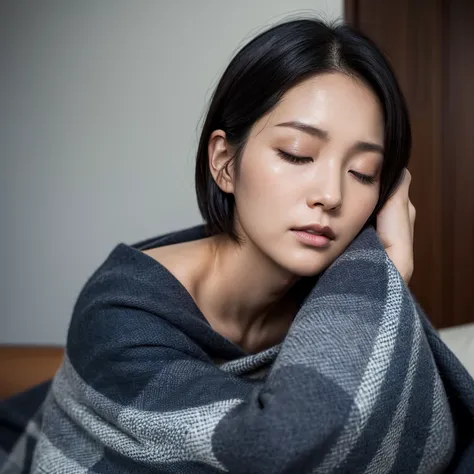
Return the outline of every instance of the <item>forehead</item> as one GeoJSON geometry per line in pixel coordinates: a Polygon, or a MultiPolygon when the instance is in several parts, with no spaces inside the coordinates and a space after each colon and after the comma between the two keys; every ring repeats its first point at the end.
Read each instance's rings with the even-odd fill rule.
{"type": "Polygon", "coordinates": [[[375,94],[360,80],[342,73],[331,73],[312,77],[302,82],[288,91],[277,105],[261,124],[265,128],[274,126],[280,123],[294,120],[306,123],[328,131],[331,136],[346,134],[362,136],[368,138],[382,140],[383,136],[383,113],[379,102],[375,94]]]}

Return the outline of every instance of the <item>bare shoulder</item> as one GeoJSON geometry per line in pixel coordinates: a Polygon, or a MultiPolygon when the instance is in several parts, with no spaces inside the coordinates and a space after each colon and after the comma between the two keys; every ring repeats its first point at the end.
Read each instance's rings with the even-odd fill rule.
{"type": "Polygon", "coordinates": [[[205,242],[207,239],[163,246],[141,251],[145,254],[152,258],[163,266],[171,273],[187,288],[192,287],[195,280],[204,264],[207,243],[205,242]]]}

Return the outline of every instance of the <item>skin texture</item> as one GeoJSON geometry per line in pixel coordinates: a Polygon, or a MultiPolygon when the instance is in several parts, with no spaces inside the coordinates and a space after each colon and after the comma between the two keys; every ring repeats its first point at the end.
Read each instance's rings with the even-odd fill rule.
{"type": "MultiPolygon", "coordinates": [[[[377,205],[383,159],[383,140],[384,134],[382,110],[374,94],[360,81],[341,73],[332,73],[310,78],[287,92],[279,104],[253,125],[239,164],[232,162],[234,152],[226,140],[225,131],[215,130],[209,140],[209,165],[215,181],[223,191],[234,195],[236,206],[236,228],[241,239],[240,245],[221,235],[198,241],[154,249],[146,252],[162,264],[181,281],[215,330],[250,352],[261,350],[279,342],[284,338],[294,316],[296,309],[288,291],[299,278],[318,274],[325,269],[341,254],[362,228],[377,205]],[[293,229],[312,224],[331,226],[336,238],[324,249],[308,246],[297,238],[293,229]],[[281,125],[295,122],[319,128],[324,133],[312,134],[293,126],[281,125]],[[288,154],[303,159],[296,162],[288,154]]],[[[412,259],[414,210],[408,198],[409,173],[402,185],[380,213],[377,226],[390,257],[404,277],[409,278],[413,269],[412,259]]]]}
{"type": "Polygon", "coordinates": [[[414,240],[414,228],[416,216],[416,210],[409,198],[409,188],[411,181],[411,175],[407,168],[405,171],[402,183],[392,197],[386,203],[377,216],[377,232],[388,255],[408,285],[414,270],[413,242],[414,240]]]}

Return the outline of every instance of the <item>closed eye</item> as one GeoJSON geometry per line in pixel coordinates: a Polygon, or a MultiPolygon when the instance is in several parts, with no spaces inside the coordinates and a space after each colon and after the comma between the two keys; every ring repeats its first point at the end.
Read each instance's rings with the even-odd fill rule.
{"type": "Polygon", "coordinates": [[[277,152],[280,157],[286,161],[291,163],[298,164],[304,164],[309,163],[313,161],[313,158],[309,157],[302,157],[290,154],[279,149],[277,149],[277,152]]]}
{"type": "Polygon", "coordinates": [[[375,177],[359,173],[354,171],[350,171],[356,178],[364,184],[374,184],[375,182],[375,177]]]}
{"type": "MultiPolygon", "coordinates": [[[[293,155],[282,150],[278,149],[277,150],[278,155],[283,159],[288,162],[296,164],[304,164],[309,163],[314,161],[312,157],[304,157],[293,155]]],[[[375,183],[375,177],[368,175],[363,174],[355,171],[350,171],[358,180],[364,184],[370,185],[375,183]]]]}

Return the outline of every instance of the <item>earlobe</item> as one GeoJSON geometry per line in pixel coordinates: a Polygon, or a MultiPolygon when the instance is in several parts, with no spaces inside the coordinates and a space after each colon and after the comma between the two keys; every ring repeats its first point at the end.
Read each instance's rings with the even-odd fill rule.
{"type": "Polygon", "coordinates": [[[214,180],[221,190],[227,193],[233,193],[234,188],[233,183],[233,175],[232,156],[229,145],[228,145],[225,132],[222,130],[215,130],[210,136],[208,145],[209,167],[214,180]]]}

